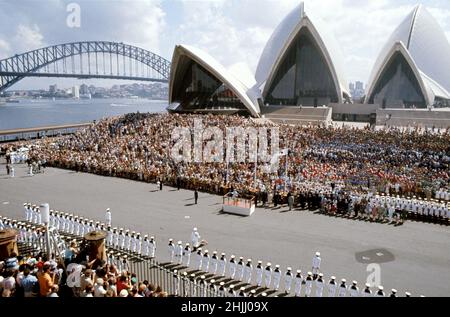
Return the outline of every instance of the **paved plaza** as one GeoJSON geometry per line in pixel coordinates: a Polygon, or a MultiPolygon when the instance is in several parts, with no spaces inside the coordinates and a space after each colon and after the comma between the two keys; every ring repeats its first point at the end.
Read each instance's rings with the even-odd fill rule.
{"type": "Polygon", "coordinates": [[[305,273],[311,270],[311,262],[315,251],[320,251],[322,256],[321,269],[327,281],[332,274],[339,279],[346,278],[348,283],[356,279],[362,289],[369,273],[367,269],[370,262],[380,262],[381,283],[388,294],[391,288],[396,288],[402,297],[405,291],[411,291],[414,296],[450,296],[450,227],[408,221],[401,227],[326,216],[307,211],[289,211],[284,207],[276,210],[259,208],[251,217],[242,217],[221,213],[222,197],[200,193],[198,206],[194,204],[193,192],[166,187],[159,191],[156,185],[116,178],[105,177],[50,168],[43,173],[29,178],[26,166],[16,166],[16,178],[9,178],[6,174],[5,163],[2,159],[0,166],[0,215],[24,219],[23,202],[41,203],[46,202],[50,204],[50,208],[92,218],[103,222],[106,208],[111,207],[113,226],[155,236],[158,244],[157,257],[162,261],[168,260],[167,244],[169,238],[189,243],[192,227],[198,227],[201,236],[209,242],[207,248],[211,253],[215,250],[246,259],[260,260],[280,265],[283,272],[289,265],[295,270],[300,269],[305,273]]]}

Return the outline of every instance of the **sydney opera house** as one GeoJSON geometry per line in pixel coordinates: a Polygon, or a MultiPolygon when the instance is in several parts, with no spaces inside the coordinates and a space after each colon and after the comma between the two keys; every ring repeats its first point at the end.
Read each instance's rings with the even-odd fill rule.
{"type": "MultiPolygon", "coordinates": [[[[227,69],[213,57],[200,49],[184,45],[177,45],[173,54],[169,92],[169,112],[206,112],[241,113],[259,117],[275,109],[293,109],[339,105],[348,105],[353,103],[346,80],[342,54],[338,43],[328,25],[311,12],[306,11],[303,2],[286,16],[273,33],[262,52],[255,74],[250,75],[252,80],[244,80],[247,76],[236,75],[234,71],[227,69]]],[[[362,109],[366,107],[412,109],[450,106],[450,45],[444,32],[432,16],[423,6],[418,5],[394,31],[381,51],[374,65],[368,84],[364,103],[357,105],[362,109]]]]}

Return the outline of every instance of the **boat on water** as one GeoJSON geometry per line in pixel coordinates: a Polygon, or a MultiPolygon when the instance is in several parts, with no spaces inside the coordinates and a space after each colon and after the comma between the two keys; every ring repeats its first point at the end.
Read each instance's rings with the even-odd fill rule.
{"type": "Polygon", "coordinates": [[[21,102],[17,99],[13,99],[9,98],[10,99],[6,99],[6,103],[19,103],[21,102]]]}

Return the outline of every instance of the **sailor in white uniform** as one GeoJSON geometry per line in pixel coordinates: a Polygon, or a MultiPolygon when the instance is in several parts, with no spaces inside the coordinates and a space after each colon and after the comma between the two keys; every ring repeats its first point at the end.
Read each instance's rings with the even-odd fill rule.
{"type": "Polygon", "coordinates": [[[152,258],[156,257],[155,256],[156,248],[156,241],[154,237],[152,236],[151,235],[149,248],[150,254],[148,255],[152,258]]]}
{"type": "Polygon", "coordinates": [[[270,288],[272,276],[272,272],[271,263],[267,263],[264,274],[265,280],[264,278],[265,285],[263,285],[267,288],[270,288]]]}
{"type": "Polygon", "coordinates": [[[249,284],[251,283],[253,268],[252,264],[252,260],[251,259],[247,259],[247,262],[244,269],[244,275],[243,280],[244,282],[249,284]]]}
{"type": "Polygon", "coordinates": [[[240,257],[237,266],[236,272],[235,279],[241,281],[243,280],[244,266],[243,257],[240,257]]]}
{"type": "Polygon", "coordinates": [[[378,290],[375,294],[374,296],[377,297],[385,297],[384,288],[384,287],[380,285],[378,288],[378,290]]]}
{"type": "Polygon", "coordinates": [[[226,263],[227,263],[226,259],[226,255],[225,253],[221,253],[221,258],[219,259],[218,266],[217,275],[224,277],[225,276],[226,268],[226,263]]]}
{"type": "Polygon", "coordinates": [[[275,269],[273,272],[273,288],[278,291],[280,283],[281,279],[281,275],[280,266],[276,264],[275,269]]]}
{"type": "Polygon", "coordinates": [[[136,249],[136,232],[134,231],[132,231],[130,238],[130,247],[127,249],[133,253],[135,253],[136,249]]]}
{"type": "Polygon", "coordinates": [[[128,228],[125,232],[124,249],[126,250],[130,250],[130,246],[131,242],[130,240],[131,240],[129,231],[128,228]]]}
{"type": "Polygon", "coordinates": [[[285,293],[288,294],[290,293],[291,288],[293,279],[292,268],[288,266],[287,271],[285,274],[284,283],[285,293]]]}
{"type": "Polygon", "coordinates": [[[112,230],[110,225],[109,227],[108,225],[107,230],[106,244],[108,247],[112,247],[113,243],[113,235],[112,230]]]}
{"type": "Polygon", "coordinates": [[[328,284],[328,297],[335,297],[337,289],[336,278],[335,276],[331,276],[331,278],[328,284]]]}
{"type": "Polygon", "coordinates": [[[346,297],[347,288],[346,281],[347,280],[343,279],[342,278],[341,283],[339,287],[338,297],[346,297]]]}
{"type": "Polygon", "coordinates": [[[29,217],[28,204],[26,203],[23,204],[24,208],[25,216],[26,221],[28,221],[29,217]]]}
{"type": "Polygon", "coordinates": [[[313,276],[312,272],[308,272],[307,275],[305,282],[305,297],[310,297],[312,289],[313,280],[313,276]]]}
{"type": "Polygon", "coordinates": [[[210,260],[210,262],[209,273],[210,273],[215,275],[216,273],[218,264],[217,251],[214,251],[212,256],[210,260]]]}
{"type": "Polygon", "coordinates": [[[174,259],[175,251],[175,247],[173,243],[173,239],[169,239],[168,247],[168,251],[169,255],[170,263],[173,263],[174,259]]]}
{"type": "Polygon", "coordinates": [[[316,282],[316,297],[322,297],[323,295],[323,290],[324,286],[323,275],[322,273],[319,273],[318,278],[315,282],[316,282]]]}
{"type": "Polygon", "coordinates": [[[120,227],[119,232],[119,237],[118,241],[119,243],[119,247],[120,249],[124,249],[125,245],[125,234],[122,227],[121,229],[120,227]]]}
{"type": "Polygon", "coordinates": [[[198,248],[197,250],[196,259],[196,263],[195,267],[197,270],[201,270],[202,268],[203,257],[202,252],[202,248],[198,248]]]}
{"type": "Polygon", "coordinates": [[[234,280],[236,272],[236,267],[235,256],[233,255],[231,255],[228,267],[229,271],[229,277],[234,280]]]}
{"type": "Polygon", "coordinates": [[[258,261],[257,265],[255,269],[256,275],[255,280],[256,278],[256,283],[258,287],[261,287],[263,278],[263,272],[262,261],[258,261]]]}
{"type": "Polygon", "coordinates": [[[182,264],[183,256],[183,250],[182,241],[178,241],[177,244],[175,251],[176,263],[178,264],[182,264]]]}
{"type": "Polygon", "coordinates": [[[350,288],[350,297],[358,297],[360,296],[359,289],[357,286],[357,281],[353,281],[352,284],[352,286],[350,288]]]}
{"type": "Polygon", "coordinates": [[[184,250],[183,256],[184,266],[189,267],[190,263],[191,252],[190,244],[188,243],[186,243],[184,250]]]}
{"type": "Polygon", "coordinates": [[[119,234],[116,227],[114,227],[113,230],[113,239],[112,246],[117,249],[119,245],[119,234]]]}
{"type": "Polygon", "coordinates": [[[208,272],[209,266],[209,262],[210,258],[209,255],[208,250],[205,250],[203,255],[202,264],[202,269],[204,272],[208,272]]]}
{"type": "Polygon", "coordinates": [[[136,243],[136,248],[135,252],[139,255],[141,254],[142,244],[142,239],[140,233],[137,233],[137,235],[135,239],[136,240],[135,245],[136,243]]]}
{"type": "Polygon", "coordinates": [[[364,297],[372,297],[372,292],[370,288],[370,284],[366,283],[365,285],[365,289],[363,290],[362,295],[364,297]]]}
{"type": "Polygon", "coordinates": [[[142,243],[143,255],[147,257],[149,256],[150,248],[150,243],[148,239],[148,235],[145,235],[142,243]]]}

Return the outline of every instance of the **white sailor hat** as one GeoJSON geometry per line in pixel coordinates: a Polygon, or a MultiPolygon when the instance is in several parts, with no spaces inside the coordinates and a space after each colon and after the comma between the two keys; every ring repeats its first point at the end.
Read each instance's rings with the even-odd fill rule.
{"type": "Polygon", "coordinates": [[[182,244],[182,241],[178,241],[177,244],[180,245],[182,244]]]}
{"type": "Polygon", "coordinates": [[[316,256],[320,256],[320,252],[316,252],[315,254],[316,256]]]}
{"type": "Polygon", "coordinates": [[[27,203],[23,203],[23,206],[27,206],[27,203]]]}
{"type": "Polygon", "coordinates": [[[234,259],[236,257],[233,255],[232,254],[230,258],[234,259]]]}
{"type": "Polygon", "coordinates": [[[127,229],[124,231],[128,232],[131,230],[127,229]]]}
{"type": "Polygon", "coordinates": [[[220,282],[219,284],[220,286],[224,286],[226,284],[224,282],[220,282]]]}
{"type": "Polygon", "coordinates": [[[200,277],[201,279],[205,279],[206,278],[205,275],[201,275],[200,277]]]}
{"type": "Polygon", "coordinates": [[[290,271],[293,269],[290,267],[288,267],[287,270],[290,271]]]}
{"type": "Polygon", "coordinates": [[[190,246],[190,244],[188,243],[184,244],[187,246],[190,246]]]}
{"type": "Polygon", "coordinates": [[[353,285],[357,285],[357,281],[352,281],[353,285]]]}
{"type": "Polygon", "coordinates": [[[276,266],[275,264],[275,268],[279,268],[281,266],[277,264],[276,266]]]}
{"type": "Polygon", "coordinates": [[[299,275],[301,272],[301,270],[299,269],[296,271],[299,275]]]}
{"type": "Polygon", "coordinates": [[[241,287],[240,290],[240,291],[244,291],[245,289],[245,287],[241,287]]]}
{"type": "Polygon", "coordinates": [[[144,238],[148,238],[148,235],[144,235],[144,238]]]}
{"type": "Polygon", "coordinates": [[[149,238],[153,240],[154,238],[154,236],[152,236],[149,238]]]}
{"type": "Polygon", "coordinates": [[[65,213],[65,216],[69,216],[69,213],[65,213]]]}
{"type": "Polygon", "coordinates": [[[135,235],[140,236],[140,233],[139,232],[135,235]]]}
{"type": "Polygon", "coordinates": [[[312,275],[312,272],[307,272],[307,275],[310,276],[312,275]]]}
{"type": "Polygon", "coordinates": [[[409,292],[405,292],[406,297],[411,297],[411,293],[409,292]]]}
{"type": "Polygon", "coordinates": [[[226,254],[225,253],[221,253],[221,256],[225,256],[226,254]]]}
{"type": "Polygon", "coordinates": [[[267,266],[271,266],[271,263],[269,262],[268,261],[267,266]]]}
{"type": "Polygon", "coordinates": [[[132,230],[132,234],[135,234],[137,232],[133,231],[132,230]]]}
{"type": "Polygon", "coordinates": [[[341,282],[346,283],[346,279],[341,279],[341,282]]]}
{"type": "Polygon", "coordinates": [[[194,226],[193,231],[197,231],[197,228],[195,227],[194,226]]]}
{"type": "Polygon", "coordinates": [[[186,276],[189,274],[187,272],[183,272],[183,275],[186,276]]]}
{"type": "Polygon", "coordinates": [[[34,204],[31,206],[34,208],[37,206],[34,204]]]}
{"type": "Polygon", "coordinates": [[[243,259],[242,255],[241,257],[239,257],[240,260],[244,260],[243,259]]]}
{"type": "Polygon", "coordinates": [[[383,290],[384,288],[384,287],[380,285],[378,288],[379,290],[383,290]]]}
{"type": "Polygon", "coordinates": [[[262,261],[257,261],[258,264],[262,264],[262,261]]]}
{"type": "Polygon", "coordinates": [[[324,276],[323,273],[319,273],[319,277],[323,277],[324,276]]]}
{"type": "Polygon", "coordinates": [[[210,282],[210,284],[213,284],[217,281],[215,279],[211,279],[210,282]]]}
{"type": "Polygon", "coordinates": [[[260,295],[263,297],[267,297],[267,293],[265,292],[264,292],[260,295]]]}
{"type": "Polygon", "coordinates": [[[247,262],[252,262],[252,260],[251,259],[247,259],[247,262]]]}
{"type": "Polygon", "coordinates": [[[203,248],[199,248],[197,249],[198,253],[201,253],[202,249],[203,248]]]}
{"type": "Polygon", "coordinates": [[[171,238],[170,237],[169,242],[172,242],[174,240],[171,238]]]}
{"type": "Polygon", "coordinates": [[[105,209],[108,211],[110,211],[110,208],[105,209]]]}
{"type": "Polygon", "coordinates": [[[370,284],[368,282],[367,284],[366,282],[365,287],[370,288],[370,284]]]}
{"type": "Polygon", "coordinates": [[[208,250],[205,250],[204,253],[207,254],[208,252],[208,250]]]}
{"type": "Polygon", "coordinates": [[[397,293],[397,290],[396,289],[392,289],[391,292],[395,294],[397,293]]]}
{"type": "Polygon", "coordinates": [[[93,220],[88,221],[91,223],[93,223],[93,220]]]}
{"type": "Polygon", "coordinates": [[[234,288],[236,286],[233,284],[232,283],[229,287],[230,290],[234,288]]]}
{"type": "Polygon", "coordinates": [[[255,288],[254,290],[253,288],[250,292],[251,294],[255,294],[256,292],[255,288]]]}

